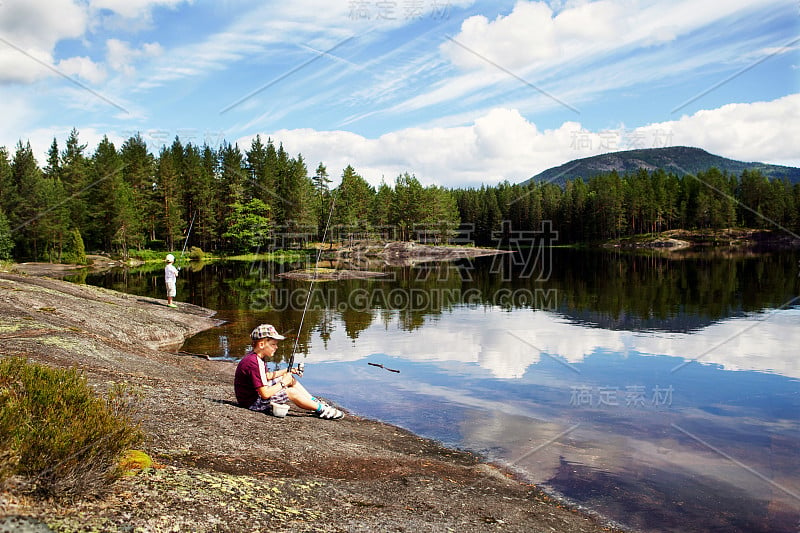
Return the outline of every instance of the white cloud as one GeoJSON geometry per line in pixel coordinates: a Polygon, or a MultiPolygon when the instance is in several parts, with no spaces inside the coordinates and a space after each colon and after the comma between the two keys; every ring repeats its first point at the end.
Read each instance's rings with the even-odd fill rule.
{"type": "MultiPolygon", "coordinates": [[[[478,186],[484,183],[493,184],[504,180],[521,181],[539,171],[561,163],[565,158],[572,158],[576,153],[569,148],[571,133],[581,129],[579,124],[566,122],[559,129],[541,132],[515,110],[498,108],[481,117],[471,125],[447,128],[411,128],[385,134],[376,139],[371,139],[346,131],[283,130],[261,135],[283,143],[287,149],[300,151],[309,164],[321,161],[327,165],[330,173],[335,176],[348,164],[352,164],[362,176],[375,186],[384,178],[392,183],[395,177],[405,172],[414,173],[423,183],[450,186],[478,186]]],[[[238,140],[240,146],[248,147],[253,135],[238,140]]]]}
{"type": "Polygon", "coordinates": [[[0,83],[7,82],[29,83],[55,73],[39,63],[53,66],[53,53],[56,43],[64,39],[81,37],[87,28],[88,16],[85,7],[78,2],[67,0],[5,0],[0,6],[0,36],[4,40],[0,44],[0,83]]]}
{"type": "Polygon", "coordinates": [[[87,14],[84,7],[80,3],[69,0],[3,0],[0,21],[0,33],[6,39],[23,48],[33,47],[50,48],[61,39],[79,37],[85,32],[87,21],[87,14]]]}
{"type": "Polygon", "coordinates": [[[76,76],[92,83],[100,83],[106,79],[106,71],[102,66],[94,62],[90,58],[83,56],[77,56],[59,61],[56,68],[62,73],[68,76],[76,76]]]}
{"type": "Polygon", "coordinates": [[[497,16],[492,22],[482,15],[466,18],[454,39],[458,44],[446,41],[441,47],[441,52],[457,66],[464,69],[485,69],[494,68],[478,55],[509,69],[526,69],[560,62],[580,60],[633,46],[646,47],[670,41],[695,29],[733,15],[741,15],[759,6],[780,3],[773,0],[732,0],[728,2],[699,4],[692,0],[681,0],[673,2],[642,2],[635,0],[602,0],[594,2],[577,2],[556,13],[546,2],[519,0],[509,14],[497,16]]]}
{"type": "Polygon", "coordinates": [[[17,91],[6,89],[0,101],[0,114],[3,118],[3,126],[0,130],[0,146],[5,146],[9,151],[13,150],[20,138],[21,132],[26,131],[27,125],[36,119],[39,110],[32,107],[27,97],[18,90],[17,91]]]}
{"type": "Polygon", "coordinates": [[[596,2],[572,2],[559,12],[544,3],[519,0],[509,14],[497,16],[493,21],[481,15],[465,19],[458,33],[440,45],[439,52],[454,68],[455,74],[440,79],[392,108],[390,112],[405,113],[454,102],[466,102],[495,106],[499,100],[528,113],[546,108],[553,109],[564,107],[573,111],[607,92],[665,80],[676,82],[710,70],[752,64],[753,50],[767,51],[776,41],[770,34],[746,34],[740,39],[730,39],[730,32],[744,32],[751,23],[748,17],[758,10],[786,8],[787,0],[734,0],[720,4],[680,0],[673,2],[643,2],[636,0],[603,0],[596,2]],[[523,83],[531,87],[526,94],[518,93],[523,83]],[[728,28],[725,35],[720,34],[719,28],[728,28]],[[509,94],[517,101],[509,102],[509,94]]]}
{"type": "Polygon", "coordinates": [[[796,140],[800,137],[800,92],[767,102],[734,103],[710,110],[701,110],[690,116],[683,116],[678,120],[649,125],[635,129],[635,134],[650,138],[658,134],[669,137],[671,145],[697,146],[717,155],[744,161],[753,161],[800,166],[800,153],[798,153],[796,140]]]}
{"type": "Polygon", "coordinates": [[[132,75],[135,70],[133,64],[140,58],[159,56],[164,52],[161,45],[157,43],[144,43],[140,49],[135,49],[127,42],[116,39],[110,39],[105,43],[107,48],[106,59],[109,67],[126,75],[132,75]]]}
{"type": "Polygon", "coordinates": [[[53,71],[48,68],[52,63],[52,56],[49,51],[38,49],[19,50],[0,42],[0,85],[14,83],[20,83],[27,84],[53,74],[53,71]]]}
{"type": "Polygon", "coordinates": [[[374,353],[382,353],[414,361],[418,360],[461,363],[465,365],[477,365],[497,378],[514,379],[522,377],[530,366],[548,358],[572,365],[581,363],[588,357],[598,353],[636,353],[647,356],[669,356],[691,364],[718,365],[729,371],[749,370],[774,373],[793,378],[800,378],[800,367],[795,348],[800,340],[800,328],[796,327],[800,312],[796,309],[779,310],[721,321],[694,333],[660,333],[604,330],[573,323],[556,314],[543,311],[518,312],[507,314],[462,307],[438,317],[435,327],[423,328],[406,335],[386,335],[387,321],[378,315],[371,326],[360,333],[357,340],[347,338],[344,330],[336,330],[330,339],[326,355],[318,355],[322,361],[356,360],[374,353]],[[419,346],[437,346],[435,353],[419,350],[419,346]],[[352,350],[354,342],[358,349],[352,350]]]}
{"type": "Polygon", "coordinates": [[[512,12],[507,16],[499,16],[492,22],[482,15],[470,17],[462,23],[461,31],[455,38],[458,44],[450,42],[442,44],[442,50],[459,68],[493,68],[479,56],[501,63],[507,68],[526,66],[533,62],[559,55],[559,50],[552,22],[553,13],[550,7],[543,3],[535,2],[518,2],[512,12]]]}
{"type": "MultiPolygon", "coordinates": [[[[520,182],[544,170],[576,159],[618,150],[667,146],[696,146],[718,155],[746,161],[800,165],[795,140],[800,137],[800,93],[772,101],[747,104],[730,104],[714,110],[703,110],[679,120],[652,124],[627,132],[623,129],[603,131],[588,131],[579,122],[566,121],[559,128],[541,131],[515,109],[499,108],[491,110],[468,126],[417,128],[403,129],[372,139],[347,131],[318,131],[310,129],[281,130],[260,134],[282,144],[292,153],[301,151],[309,167],[323,161],[330,174],[336,178],[349,163],[374,186],[384,177],[388,183],[404,172],[414,173],[424,185],[435,184],[455,187],[492,185],[504,180],[520,182]]],[[[237,141],[242,148],[248,147],[254,135],[241,138],[237,141]]]]}

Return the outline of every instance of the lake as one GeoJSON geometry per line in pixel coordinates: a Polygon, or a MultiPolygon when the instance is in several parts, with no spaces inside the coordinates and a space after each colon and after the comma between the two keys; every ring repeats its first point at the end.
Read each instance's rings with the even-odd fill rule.
{"type": "MultiPolygon", "coordinates": [[[[296,360],[307,363],[303,382],[310,390],[362,416],[389,422],[453,447],[470,450],[511,469],[547,491],[628,527],[648,531],[797,531],[800,524],[800,283],[797,252],[742,254],[677,252],[671,255],[557,249],[517,250],[517,254],[402,266],[366,265],[386,276],[315,283],[309,297],[310,283],[283,279],[279,274],[314,263],[228,262],[189,264],[181,271],[177,300],[215,309],[226,324],[188,339],[183,351],[235,358],[245,354],[250,329],[267,321],[289,336],[277,354],[285,360],[297,342],[296,360]],[[307,302],[302,331],[297,332],[307,302]]],[[[72,279],[145,296],[164,297],[162,264],[72,279]]]]}

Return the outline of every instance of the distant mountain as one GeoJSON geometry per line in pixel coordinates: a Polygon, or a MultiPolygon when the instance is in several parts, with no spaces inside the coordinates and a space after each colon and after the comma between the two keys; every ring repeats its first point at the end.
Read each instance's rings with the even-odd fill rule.
{"type": "Polygon", "coordinates": [[[771,179],[787,179],[793,183],[800,183],[800,168],[734,160],[711,154],[699,148],[687,147],[667,147],[661,148],[643,149],[615,152],[574,160],[557,167],[551,168],[536,175],[526,181],[550,182],[562,185],[569,179],[581,177],[587,181],[594,176],[616,170],[619,174],[634,173],[640,168],[654,170],[659,168],[679,175],[692,174],[714,167],[738,176],[744,169],[757,170],[771,179]]]}

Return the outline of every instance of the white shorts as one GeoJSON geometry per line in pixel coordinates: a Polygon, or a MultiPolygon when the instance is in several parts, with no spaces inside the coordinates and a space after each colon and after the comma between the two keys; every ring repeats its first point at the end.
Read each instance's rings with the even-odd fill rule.
{"type": "Polygon", "coordinates": [[[176,295],[176,283],[174,282],[166,282],[166,286],[167,294],[168,297],[175,297],[176,295]]]}

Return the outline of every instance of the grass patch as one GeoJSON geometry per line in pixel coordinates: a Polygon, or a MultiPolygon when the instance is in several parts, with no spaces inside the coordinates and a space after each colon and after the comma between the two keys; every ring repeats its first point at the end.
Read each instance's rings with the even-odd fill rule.
{"type": "Polygon", "coordinates": [[[314,255],[314,252],[310,250],[278,250],[270,253],[252,254],[244,254],[225,257],[229,260],[240,261],[248,261],[252,262],[261,261],[286,262],[295,262],[305,260],[314,255]]]}
{"type": "MultiPolygon", "coordinates": [[[[148,250],[137,250],[129,251],[129,258],[139,260],[145,262],[165,262],[165,258],[168,252],[160,251],[148,250]]],[[[178,258],[180,254],[180,250],[176,253],[172,252],[175,257],[178,258]]]]}
{"type": "Polygon", "coordinates": [[[100,495],[111,481],[120,477],[119,459],[122,452],[141,441],[142,434],[137,424],[133,422],[129,391],[121,385],[114,385],[106,398],[99,398],[75,369],[56,369],[43,365],[26,362],[22,357],[0,359],[0,483],[16,476],[19,489],[46,497],[71,497],[100,495]]]}

